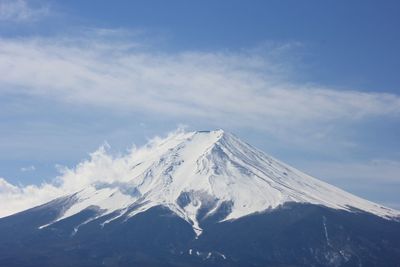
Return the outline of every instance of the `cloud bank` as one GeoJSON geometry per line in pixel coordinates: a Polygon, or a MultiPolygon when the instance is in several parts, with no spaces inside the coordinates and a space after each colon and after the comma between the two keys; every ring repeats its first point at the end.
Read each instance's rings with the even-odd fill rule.
{"type": "Polygon", "coordinates": [[[0,39],[0,72],[8,74],[0,76],[0,94],[18,94],[26,97],[39,96],[74,105],[86,105],[119,112],[141,112],[173,118],[192,118],[205,119],[223,127],[230,125],[237,127],[253,127],[272,132],[277,131],[313,131],[331,122],[344,121],[348,122],[382,116],[400,116],[400,96],[391,93],[365,92],[350,90],[338,90],[317,85],[293,83],[285,65],[273,58],[280,47],[273,47],[263,54],[249,51],[229,52],[202,52],[190,51],[165,53],[134,40],[122,37],[125,32],[98,30],[94,33],[77,37],[64,36],[49,38],[0,39]],[[106,37],[112,33],[112,42],[106,37]]]}
{"type": "Polygon", "coordinates": [[[129,164],[131,159],[140,155],[148,150],[149,146],[138,149],[134,149],[128,154],[121,156],[115,156],[108,154],[105,147],[100,147],[98,150],[91,154],[89,159],[80,163],[76,167],[71,169],[64,167],[59,169],[60,175],[54,179],[51,183],[44,183],[37,185],[20,186],[11,184],[4,178],[0,178],[0,217],[7,216],[47,202],[59,197],[74,193],[90,185],[97,183],[105,183],[110,184],[127,181],[129,178],[129,170],[132,166],[129,164]]]}

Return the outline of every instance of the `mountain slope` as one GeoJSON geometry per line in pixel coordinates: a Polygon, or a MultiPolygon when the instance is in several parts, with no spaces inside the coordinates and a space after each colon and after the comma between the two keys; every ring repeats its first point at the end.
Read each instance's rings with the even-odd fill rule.
{"type": "Polygon", "coordinates": [[[219,222],[219,212],[205,219],[197,218],[203,230],[201,235],[196,237],[191,225],[164,206],[155,206],[130,218],[122,216],[103,226],[104,220],[115,215],[111,214],[83,224],[97,212],[89,208],[42,229],[38,229],[39,225],[53,216],[57,206],[68,203],[69,199],[63,199],[53,203],[29,210],[0,220],[0,266],[16,267],[51,266],[65,267],[70,266],[82,267],[105,266],[113,267],[144,266],[164,267],[191,266],[227,266],[231,267],[270,266],[301,266],[305,267],[344,266],[400,266],[400,223],[363,212],[356,213],[309,204],[297,203],[287,203],[268,212],[245,216],[235,220],[219,222]],[[78,224],[82,224],[78,232],[73,230],[78,224]]]}

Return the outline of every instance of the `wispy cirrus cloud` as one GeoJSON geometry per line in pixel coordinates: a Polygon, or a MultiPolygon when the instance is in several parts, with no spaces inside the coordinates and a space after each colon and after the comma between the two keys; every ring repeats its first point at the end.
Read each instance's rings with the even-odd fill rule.
{"type": "Polygon", "coordinates": [[[22,172],[31,172],[36,170],[36,167],[34,165],[30,165],[30,166],[21,167],[20,170],[22,172]]]}
{"type": "Polygon", "coordinates": [[[50,11],[48,6],[43,5],[37,6],[36,4],[35,6],[27,0],[0,0],[0,22],[26,22],[35,21],[40,19],[48,15],[50,11]]]}
{"type": "Polygon", "coordinates": [[[316,85],[294,83],[281,62],[272,56],[279,46],[270,48],[268,53],[261,54],[247,51],[235,52],[209,52],[189,51],[164,53],[152,47],[147,47],[136,40],[119,38],[112,30],[113,42],[104,37],[104,31],[99,31],[102,35],[91,35],[75,37],[67,36],[48,38],[0,39],[0,72],[8,74],[0,76],[0,94],[17,93],[27,97],[32,96],[41,96],[65,103],[76,105],[88,105],[113,111],[142,112],[177,118],[190,117],[209,120],[223,127],[228,125],[260,128],[267,131],[307,131],[313,132],[331,122],[350,121],[367,119],[372,117],[400,115],[400,96],[391,93],[365,92],[353,90],[342,90],[316,85]]]}

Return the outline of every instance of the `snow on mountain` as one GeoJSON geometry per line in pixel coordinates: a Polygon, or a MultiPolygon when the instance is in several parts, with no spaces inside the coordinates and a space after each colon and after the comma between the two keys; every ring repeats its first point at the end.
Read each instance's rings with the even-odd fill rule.
{"type": "Polygon", "coordinates": [[[228,205],[230,211],[224,220],[230,220],[254,213],[272,209],[286,202],[295,202],[317,204],[332,208],[351,211],[362,210],[388,219],[400,216],[400,212],[360,198],[303,173],[271,157],[243,142],[233,135],[220,130],[214,131],[180,132],[166,138],[150,149],[144,154],[134,155],[129,158],[129,177],[122,182],[95,183],[74,194],[74,202],[56,221],[69,217],[87,208],[97,207],[98,215],[94,219],[111,213],[115,215],[103,223],[103,225],[121,216],[133,216],[159,204],[165,206],[190,223],[198,235],[202,231],[198,221],[199,212],[205,212],[204,217],[215,213],[222,205],[228,205]]]}

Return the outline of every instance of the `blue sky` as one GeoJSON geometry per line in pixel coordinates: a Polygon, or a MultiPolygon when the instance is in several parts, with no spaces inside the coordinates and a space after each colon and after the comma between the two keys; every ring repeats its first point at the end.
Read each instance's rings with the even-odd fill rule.
{"type": "Polygon", "coordinates": [[[365,198],[400,209],[400,74],[400,31],[400,4],[396,1],[153,1],[110,1],[0,0],[0,176],[8,183],[22,187],[52,181],[58,174],[58,166],[74,167],[106,141],[110,146],[111,153],[122,153],[133,144],[141,145],[156,135],[163,135],[185,124],[188,130],[224,128],[264,151],[312,175],[365,198]]]}

